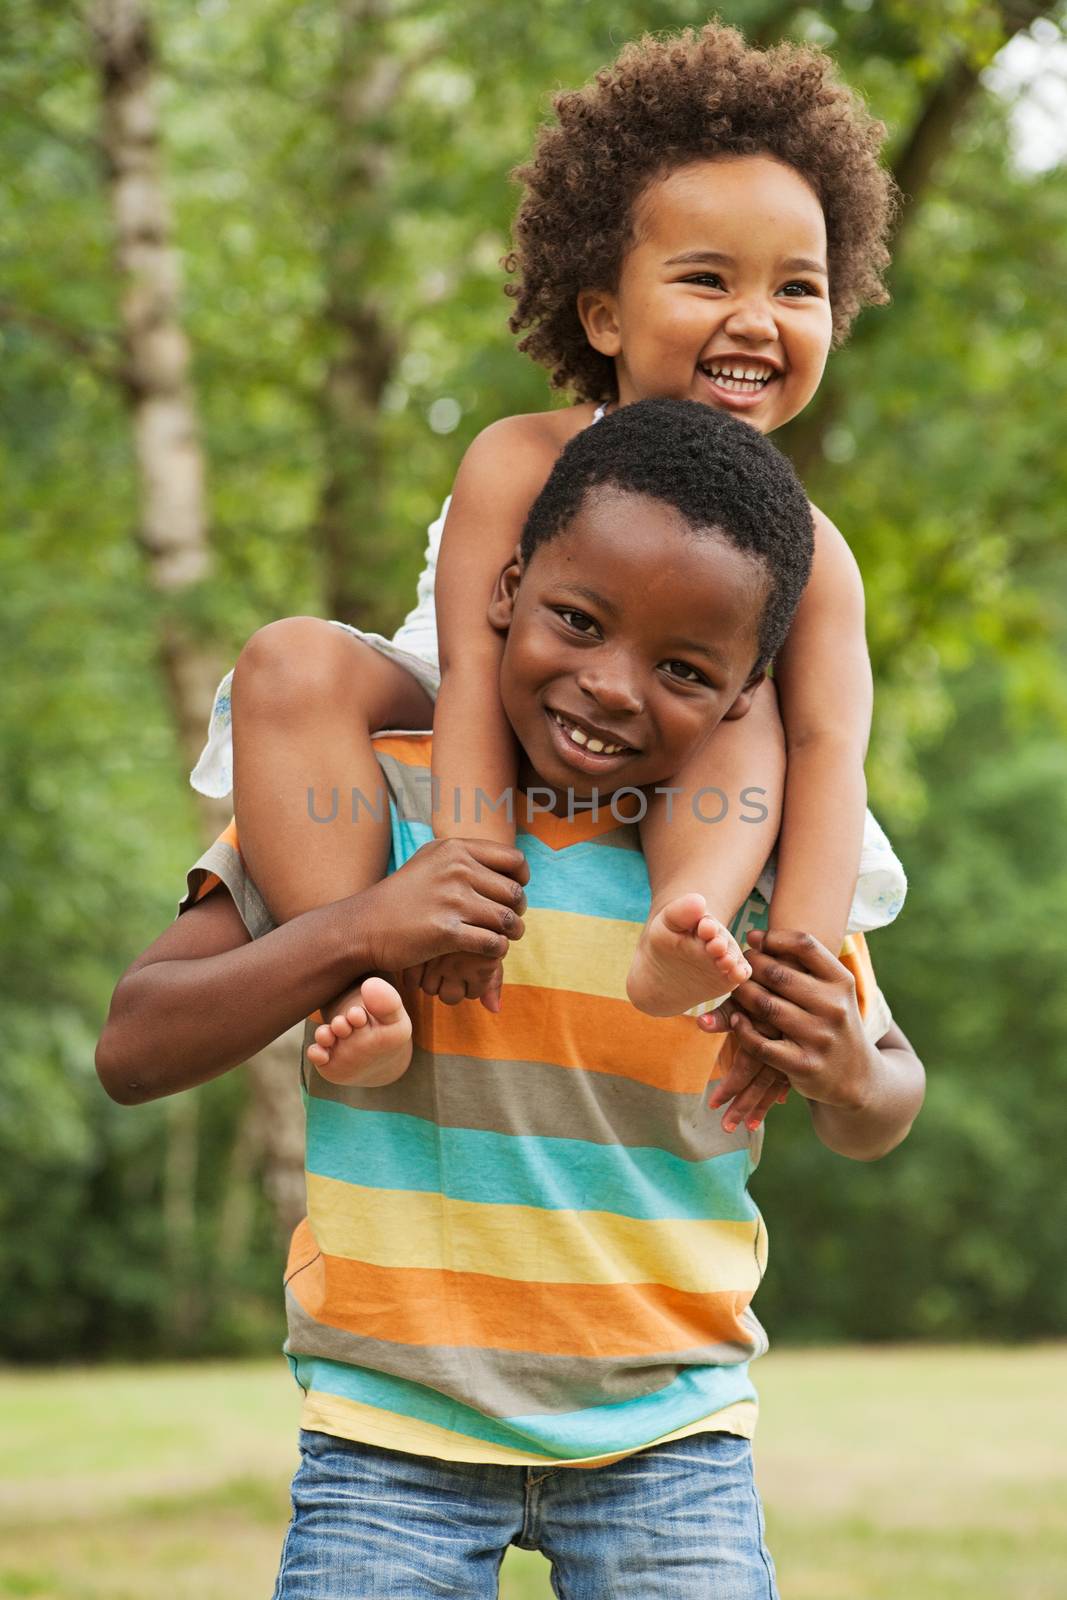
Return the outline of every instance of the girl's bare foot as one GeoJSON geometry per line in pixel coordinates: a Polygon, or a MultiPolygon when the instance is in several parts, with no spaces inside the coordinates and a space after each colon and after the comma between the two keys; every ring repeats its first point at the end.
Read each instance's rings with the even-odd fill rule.
{"type": "Polygon", "coordinates": [[[627,994],[636,1008],[653,1016],[683,1015],[694,1006],[727,995],[752,974],[750,968],[731,932],[707,911],[704,897],[695,893],[682,896],[668,903],[645,924],[627,978],[627,994]]]}
{"type": "Polygon", "coordinates": [[[409,1065],[412,1051],[410,1020],[396,987],[379,977],[368,977],[352,996],[346,997],[330,1020],[317,1028],[314,1042],[307,1049],[307,1058],[327,1081],[366,1088],[385,1086],[399,1078],[409,1065]]]}

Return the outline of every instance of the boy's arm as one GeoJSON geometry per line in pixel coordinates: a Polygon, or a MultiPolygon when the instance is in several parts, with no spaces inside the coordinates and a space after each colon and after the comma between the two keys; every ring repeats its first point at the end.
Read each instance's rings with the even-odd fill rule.
{"type": "Polygon", "coordinates": [[[787,745],[787,770],[776,879],[770,918],[771,928],[807,928],[829,949],[841,947],[856,883],[863,834],[866,793],[864,768],[872,711],[872,679],[864,626],[864,591],[857,564],[843,537],[822,513],[814,509],[815,553],[812,574],[774,669],[787,745]]]}
{"type": "Polygon", "coordinates": [[[133,1105],[204,1083],[248,1059],[352,981],[357,951],[343,937],[335,905],[306,914],[253,942],[227,890],[221,885],[185,913],[133,962],[117,985],[96,1053],[97,1074],[112,1100],[133,1105]]]}
{"type": "Polygon", "coordinates": [[[97,1072],[110,1097],[124,1104],[139,1103],[200,1084],[243,1062],[369,970],[400,971],[452,950],[499,960],[511,939],[521,936],[525,864],[520,851],[484,841],[428,843],[391,877],[361,893],[304,914],[253,941],[229,893],[220,886],[184,913],[131,965],[116,988],[96,1055],[97,1072]]]}
{"type": "Polygon", "coordinates": [[[478,789],[492,801],[516,787],[517,753],[514,737],[500,701],[498,686],[503,640],[488,622],[487,612],[495,579],[515,552],[530,507],[544,483],[555,458],[555,448],[539,417],[512,417],[491,425],[474,440],[461,463],[443,536],[435,587],[442,683],[435,710],[433,760],[439,805],[433,820],[437,837],[480,837],[511,843],[515,830],[504,809],[494,812],[483,799],[477,812],[474,799],[478,789]]]}
{"type": "Polygon", "coordinates": [[[925,1071],[914,1048],[897,1024],[891,1022],[889,1029],[874,1045],[870,1063],[871,1076],[865,1102],[855,1107],[840,1108],[812,1100],[809,1105],[814,1127],[821,1141],[837,1153],[861,1160],[877,1159],[897,1146],[907,1135],[920,1109],[925,1092],[925,1071]]]}
{"type": "Polygon", "coordinates": [[[717,1087],[712,1100],[721,1102],[738,1093],[737,1106],[768,1093],[780,1073],[809,1101],[813,1124],[821,1141],[836,1153],[860,1160],[872,1160],[886,1154],[905,1138],[921,1106],[926,1086],[922,1063],[901,1030],[890,1022],[873,1041],[861,1015],[855,974],[807,932],[754,930],[748,937],[752,978],[733,993],[732,1029],[747,1055],[761,1064],[761,1073],[743,1085],[728,1074],[717,1087]],[[779,1037],[765,1037],[757,1023],[774,1031],[779,1037]]]}

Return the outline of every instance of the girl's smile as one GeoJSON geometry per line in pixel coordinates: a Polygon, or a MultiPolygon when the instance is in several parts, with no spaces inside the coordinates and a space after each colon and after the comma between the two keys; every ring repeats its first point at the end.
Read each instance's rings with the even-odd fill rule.
{"type": "Polygon", "coordinates": [[[813,189],[794,169],[770,157],[756,155],[692,162],[649,184],[634,205],[634,243],[624,258],[616,288],[582,291],[578,308],[591,344],[615,360],[620,404],[656,395],[695,399],[738,414],[764,433],[782,425],[804,408],[819,384],[829,349],[832,330],[823,210],[813,189]]]}

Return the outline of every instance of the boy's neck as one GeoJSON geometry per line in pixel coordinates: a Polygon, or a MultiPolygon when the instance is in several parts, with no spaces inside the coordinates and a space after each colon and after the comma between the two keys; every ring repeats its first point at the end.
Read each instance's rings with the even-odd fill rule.
{"type": "Polygon", "coordinates": [[[545,782],[532,766],[524,752],[520,752],[516,821],[525,822],[531,814],[548,814],[570,821],[584,817],[596,817],[599,812],[610,810],[621,820],[636,818],[642,810],[639,794],[630,786],[602,787],[589,794],[577,794],[573,788],[563,789],[545,782]],[[612,803],[617,794],[618,800],[612,803]]]}

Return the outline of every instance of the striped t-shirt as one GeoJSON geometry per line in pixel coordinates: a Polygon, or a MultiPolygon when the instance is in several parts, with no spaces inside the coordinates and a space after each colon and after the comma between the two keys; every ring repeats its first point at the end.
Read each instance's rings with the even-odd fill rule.
{"type": "MultiPolygon", "coordinates": [[[[728,1135],[706,1103],[708,1082],[726,1071],[733,1041],[702,1032],[690,1018],[656,1019],[636,1011],[627,1000],[624,977],[651,899],[636,826],[611,815],[527,816],[519,803],[518,842],[531,866],[524,936],[506,956],[502,1012],[494,1016],[472,1001],[450,1008],[410,988],[404,994],[415,1025],[411,1068],[391,1086],[369,1089],[334,1085],[305,1063],[308,1216],[294,1232],[286,1276],[289,1361],[305,1396],[302,1426],[378,1446],[464,1462],[590,1465],[700,1430],[753,1434],[757,1404],[747,1365],[767,1347],[750,1303],[766,1262],[766,1229],[746,1187],[763,1141],[743,1127],[728,1135]]],[[[428,733],[380,736],[375,743],[391,795],[393,871],[431,838],[428,733]]],[[[222,878],[254,936],[271,926],[229,834],[209,849],[190,878],[194,898],[222,878]]],[[[861,1007],[875,1038],[889,1025],[861,936],[852,936],[842,957],[856,974],[861,1007]]],[[[755,894],[738,916],[735,933],[766,924],[766,904],[755,894]]]]}

